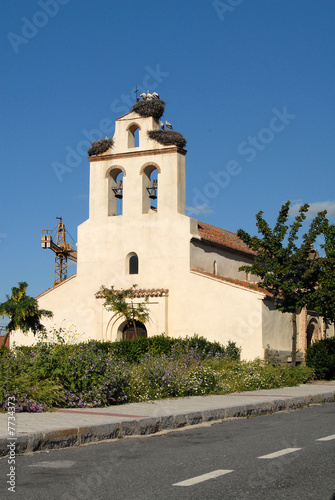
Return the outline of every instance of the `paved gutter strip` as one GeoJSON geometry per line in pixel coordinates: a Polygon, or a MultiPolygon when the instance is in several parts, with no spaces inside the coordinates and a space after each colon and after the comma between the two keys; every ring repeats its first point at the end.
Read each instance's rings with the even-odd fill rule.
{"type": "Polygon", "coordinates": [[[84,414],[91,415],[108,416],[121,417],[136,418],[140,418],[147,417],[149,416],[143,415],[135,415],[116,413],[109,413],[103,412],[105,413],[94,411],[65,409],[56,409],[55,412],[60,413],[84,414]]]}
{"type": "MultiPolygon", "coordinates": [[[[246,393],[225,395],[227,397],[217,396],[192,397],[176,400],[162,400],[156,403],[138,406],[139,410],[147,414],[151,412],[157,414],[152,416],[141,416],[130,413],[111,413],[109,407],[99,411],[85,411],[66,409],[48,414],[36,414],[26,420],[26,426],[33,428],[32,421],[37,427],[36,416],[41,415],[40,425],[49,419],[49,429],[43,432],[25,431],[17,435],[15,440],[16,446],[15,451],[17,455],[32,452],[83,445],[89,443],[132,436],[149,435],[166,430],[176,429],[208,422],[221,421],[225,419],[251,416],[272,413],[280,411],[300,408],[307,405],[335,401],[335,384],[331,382],[291,388],[285,388],[286,395],[278,394],[276,390],[268,391],[262,391],[258,394],[250,394],[246,393]],[[77,413],[79,420],[83,421],[74,427],[72,422],[67,428],[65,420],[62,428],[56,427],[63,425],[58,422],[61,413],[64,417],[68,414],[77,413]],[[244,399],[249,396],[253,398],[257,396],[260,400],[249,403],[244,399]],[[245,402],[237,403],[242,395],[245,402]],[[105,417],[106,421],[102,422],[99,417],[105,417]],[[120,421],[115,421],[115,417],[119,417],[120,421]],[[206,408],[196,410],[201,406],[206,408]],[[324,386],[329,387],[326,392],[324,386]],[[316,393],[319,386],[320,392],[316,393]],[[54,417],[55,413],[59,416],[54,417]]],[[[8,456],[9,452],[8,444],[12,438],[3,435],[0,439],[0,457],[8,456]]],[[[135,409],[137,404],[132,404],[129,408],[135,409]]],[[[17,414],[18,420],[24,414],[17,414]]]]}

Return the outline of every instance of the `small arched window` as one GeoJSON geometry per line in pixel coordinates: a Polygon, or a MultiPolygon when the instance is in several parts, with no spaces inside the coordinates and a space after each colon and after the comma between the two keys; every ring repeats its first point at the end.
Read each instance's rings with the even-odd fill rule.
{"type": "Polygon", "coordinates": [[[217,261],[214,261],[213,264],[213,274],[216,275],[217,275],[217,261]]]}
{"type": "Polygon", "coordinates": [[[128,129],[128,147],[130,148],[139,147],[139,126],[136,124],[132,124],[128,129]]]}
{"type": "Polygon", "coordinates": [[[138,274],[139,272],[139,260],[137,254],[134,252],[132,252],[128,254],[126,258],[126,273],[129,274],[138,274]]]}

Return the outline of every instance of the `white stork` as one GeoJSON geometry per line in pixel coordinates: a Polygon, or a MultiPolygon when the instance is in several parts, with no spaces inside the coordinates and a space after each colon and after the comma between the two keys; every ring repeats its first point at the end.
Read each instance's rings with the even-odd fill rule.
{"type": "Polygon", "coordinates": [[[153,92],[152,95],[154,98],[155,99],[159,99],[159,94],[157,92],[153,92]]]}
{"type": "Polygon", "coordinates": [[[164,129],[164,124],[161,120],[160,122],[160,126],[163,131],[164,129]]]}
{"type": "Polygon", "coordinates": [[[148,90],[147,92],[147,99],[151,100],[154,99],[153,95],[151,93],[150,94],[148,90]]]}
{"type": "Polygon", "coordinates": [[[145,93],[141,93],[143,94],[140,94],[140,97],[144,98],[142,99],[145,100],[147,99],[147,95],[145,93]]]}
{"type": "Polygon", "coordinates": [[[167,121],[165,121],[165,124],[168,129],[173,130],[173,128],[171,124],[167,121]]]}

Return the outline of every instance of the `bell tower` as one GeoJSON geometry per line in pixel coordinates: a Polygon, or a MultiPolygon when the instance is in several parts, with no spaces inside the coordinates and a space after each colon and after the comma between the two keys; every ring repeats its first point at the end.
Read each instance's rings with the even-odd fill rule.
{"type": "Polygon", "coordinates": [[[106,151],[90,155],[90,188],[89,219],[121,217],[125,218],[159,214],[170,217],[174,214],[185,214],[185,141],[181,134],[172,130],[165,130],[163,123],[159,121],[164,111],[164,102],[151,94],[142,94],[142,99],[137,101],[130,112],[115,121],[115,131],[111,146],[106,151]]]}

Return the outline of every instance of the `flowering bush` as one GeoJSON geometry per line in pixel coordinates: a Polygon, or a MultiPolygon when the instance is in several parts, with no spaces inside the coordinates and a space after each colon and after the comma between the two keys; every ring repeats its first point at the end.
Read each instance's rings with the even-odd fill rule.
{"type": "Polygon", "coordinates": [[[8,397],[14,395],[16,400],[16,411],[38,412],[57,407],[95,407],[121,404],[127,402],[145,401],[169,397],[179,397],[262,389],[294,385],[312,380],[314,371],[310,368],[301,366],[295,368],[269,365],[259,359],[252,362],[239,361],[240,349],[232,342],[226,348],[217,343],[212,343],[201,337],[195,337],[183,339],[171,339],[161,336],[151,338],[110,343],[93,341],[77,344],[68,345],[62,342],[55,343],[43,342],[31,347],[23,347],[0,351],[0,409],[6,412],[8,397]]]}
{"type": "Polygon", "coordinates": [[[24,411],[39,412],[60,405],[64,402],[64,394],[63,387],[58,383],[51,380],[43,379],[34,371],[32,359],[19,352],[6,350],[1,353],[0,366],[0,409],[7,411],[8,407],[8,400],[9,396],[15,396],[15,411],[24,411]]]}
{"type": "Polygon", "coordinates": [[[215,391],[216,382],[215,373],[211,368],[206,366],[199,361],[198,357],[191,353],[188,355],[184,354],[178,358],[170,358],[165,355],[157,357],[148,355],[143,358],[141,363],[133,366],[130,376],[129,390],[129,401],[141,401],[171,397],[178,397],[208,394],[215,391]]]}
{"type": "Polygon", "coordinates": [[[301,365],[296,367],[284,366],[276,366],[268,365],[267,362],[260,359],[252,361],[227,361],[224,363],[213,360],[208,362],[209,366],[217,372],[218,387],[217,390],[221,393],[239,392],[253,390],[270,389],[288,386],[293,386],[314,380],[314,370],[308,367],[301,365]]]}

